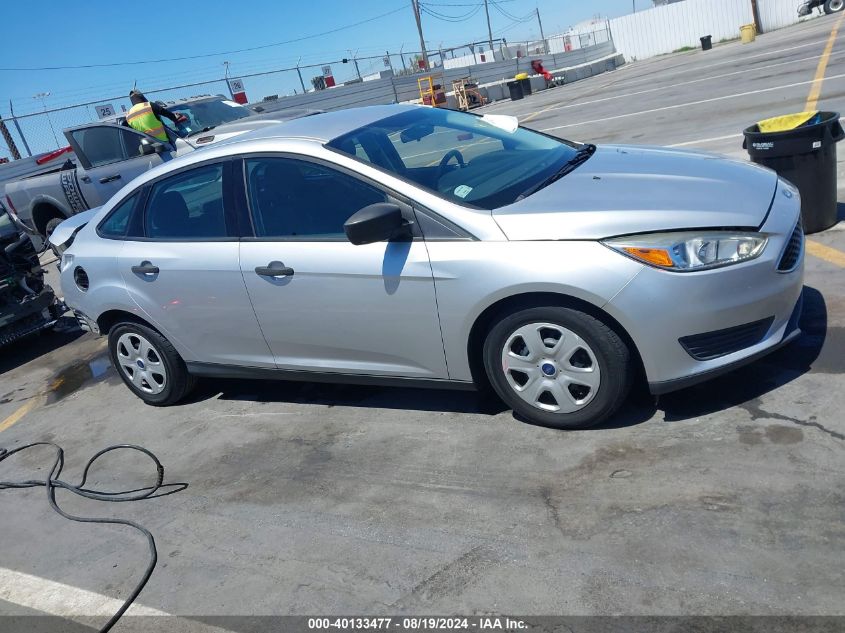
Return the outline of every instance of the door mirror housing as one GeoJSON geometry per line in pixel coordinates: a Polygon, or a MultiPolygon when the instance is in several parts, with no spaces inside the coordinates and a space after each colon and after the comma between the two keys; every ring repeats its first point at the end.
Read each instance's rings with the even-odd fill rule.
{"type": "Polygon", "coordinates": [[[361,245],[389,240],[407,233],[411,223],[405,219],[399,206],[392,203],[376,203],[362,208],[350,217],[344,224],[344,230],[348,239],[352,244],[361,245]]]}
{"type": "Polygon", "coordinates": [[[159,154],[163,153],[166,149],[165,145],[160,142],[153,142],[145,138],[141,140],[141,154],[145,156],[155,154],[159,154]]]}

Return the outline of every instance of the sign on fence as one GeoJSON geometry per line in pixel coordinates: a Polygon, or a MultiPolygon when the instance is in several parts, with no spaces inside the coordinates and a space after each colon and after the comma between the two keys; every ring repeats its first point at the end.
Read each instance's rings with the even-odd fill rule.
{"type": "Polygon", "coordinates": [[[96,105],[95,110],[99,118],[102,119],[114,116],[116,113],[114,106],[111,104],[103,104],[101,105],[96,105]]]}

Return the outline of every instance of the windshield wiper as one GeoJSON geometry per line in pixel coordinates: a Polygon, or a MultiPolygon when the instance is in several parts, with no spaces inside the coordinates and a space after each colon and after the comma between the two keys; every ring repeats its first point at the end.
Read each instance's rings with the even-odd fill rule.
{"type": "Polygon", "coordinates": [[[517,202],[529,196],[539,190],[549,185],[570,173],[593,155],[597,147],[593,144],[583,144],[576,152],[574,156],[568,161],[556,172],[544,180],[534,185],[523,192],[516,198],[517,202]]]}
{"type": "Polygon", "coordinates": [[[188,137],[207,132],[218,126],[214,125],[211,125],[213,126],[209,126],[205,127],[200,130],[193,131],[191,132],[187,135],[188,137]]]}

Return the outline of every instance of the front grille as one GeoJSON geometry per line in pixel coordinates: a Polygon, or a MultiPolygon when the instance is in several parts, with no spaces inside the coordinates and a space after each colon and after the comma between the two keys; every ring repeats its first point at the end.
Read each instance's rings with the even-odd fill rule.
{"type": "Polygon", "coordinates": [[[702,361],[709,360],[730,354],[752,346],[760,342],[766,335],[774,320],[773,316],[755,322],[720,330],[680,338],[679,342],[683,347],[694,359],[702,361]]]}
{"type": "Polygon", "coordinates": [[[790,272],[795,269],[800,261],[803,249],[804,241],[804,236],[800,220],[795,227],[778,264],[777,270],[781,272],[790,272]]]}

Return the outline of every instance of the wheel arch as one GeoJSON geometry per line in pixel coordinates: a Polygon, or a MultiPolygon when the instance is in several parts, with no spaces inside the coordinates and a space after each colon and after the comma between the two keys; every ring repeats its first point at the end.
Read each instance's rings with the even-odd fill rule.
{"type": "Polygon", "coordinates": [[[523,309],[550,306],[572,308],[590,315],[606,324],[623,340],[628,347],[635,366],[637,380],[644,379],[645,375],[643,363],[637,346],[625,328],[611,315],[597,306],[585,300],[566,294],[551,292],[527,292],[508,296],[498,300],[483,310],[474,321],[469,334],[467,344],[468,360],[473,381],[481,388],[487,388],[489,385],[483,362],[483,346],[487,335],[498,319],[523,309]]]}
{"type": "Polygon", "coordinates": [[[164,337],[164,334],[155,325],[141,317],[137,314],[123,309],[108,309],[96,318],[96,322],[101,334],[108,335],[112,327],[121,322],[130,322],[139,324],[148,327],[164,337]]]}
{"type": "Polygon", "coordinates": [[[66,219],[70,216],[56,204],[49,200],[42,199],[34,202],[32,206],[32,222],[34,227],[42,236],[46,236],[46,227],[51,219],[56,218],[66,219]]]}

